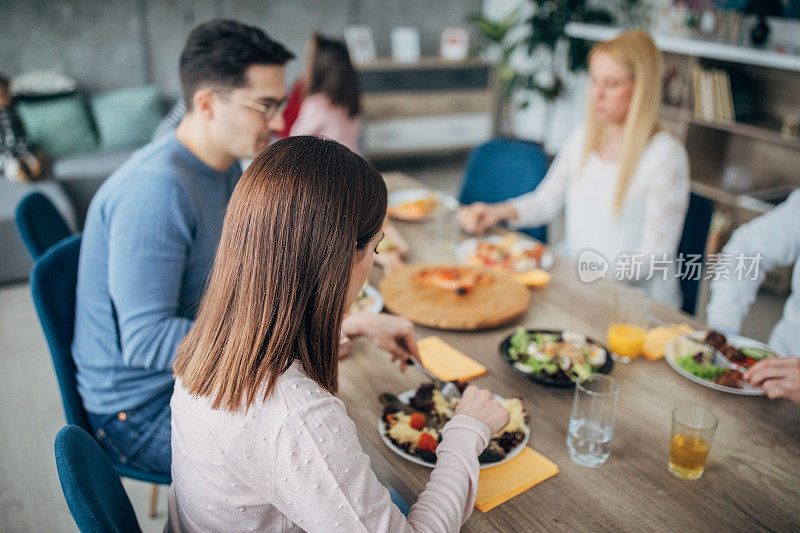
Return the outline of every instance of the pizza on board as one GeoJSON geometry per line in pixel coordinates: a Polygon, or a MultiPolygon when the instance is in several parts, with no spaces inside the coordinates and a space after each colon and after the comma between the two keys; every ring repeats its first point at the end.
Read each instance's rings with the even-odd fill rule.
{"type": "Polygon", "coordinates": [[[384,277],[379,286],[387,310],[392,313],[405,316],[417,324],[450,330],[472,330],[493,327],[510,322],[520,316],[528,309],[530,301],[530,291],[508,274],[463,265],[445,264],[413,264],[400,269],[384,277]]]}
{"type": "Polygon", "coordinates": [[[438,267],[425,268],[414,274],[412,278],[414,282],[426,284],[450,291],[455,291],[456,294],[465,295],[472,290],[479,284],[488,284],[493,282],[494,278],[482,272],[467,268],[456,266],[444,266],[438,267]]]}

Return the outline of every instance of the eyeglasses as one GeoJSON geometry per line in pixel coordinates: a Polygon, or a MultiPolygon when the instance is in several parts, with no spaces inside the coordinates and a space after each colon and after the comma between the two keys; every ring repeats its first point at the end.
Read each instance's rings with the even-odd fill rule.
{"type": "Polygon", "coordinates": [[[218,92],[231,100],[243,106],[259,112],[265,121],[270,121],[278,114],[282,112],[286,107],[289,100],[285,97],[280,100],[268,99],[270,103],[260,103],[243,97],[229,90],[219,91],[218,92]]]}

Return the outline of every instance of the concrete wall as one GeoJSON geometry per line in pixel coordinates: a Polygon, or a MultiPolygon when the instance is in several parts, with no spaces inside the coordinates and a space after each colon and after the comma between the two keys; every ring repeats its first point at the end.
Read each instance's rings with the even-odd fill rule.
{"type": "Polygon", "coordinates": [[[177,62],[188,32],[199,23],[217,17],[228,17],[261,27],[272,37],[284,43],[299,58],[287,65],[288,79],[292,80],[301,70],[306,38],[314,30],[341,37],[343,28],[351,24],[365,24],[371,26],[379,56],[390,55],[389,31],[395,26],[415,26],[420,30],[423,55],[437,55],[441,29],[450,26],[466,26],[466,15],[481,10],[481,0],[157,0],[0,0],[0,72],[13,75],[32,70],[56,70],[76,78],[85,89],[93,92],[154,82],[166,94],[173,97],[179,94],[177,62]]]}

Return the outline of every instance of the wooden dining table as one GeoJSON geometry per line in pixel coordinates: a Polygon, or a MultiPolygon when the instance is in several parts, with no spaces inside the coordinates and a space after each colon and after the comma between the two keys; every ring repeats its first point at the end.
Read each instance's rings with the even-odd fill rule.
{"type": "MultiPolygon", "coordinates": [[[[417,326],[419,339],[434,334],[486,366],[489,371],[472,383],[504,397],[521,397],[529,414],[531,433],[529,446],[559,465],[559,473],[487,512],[473,511],[462,531],[515,531],[552,530],[800,531],[800,407],[785,400],[770,400],[763,396],[741,396],[718,391],[692,382],[675,372],[664,360],[652,361],[640,357],[627,364],[616,363],[611,374],[619,382],[619,397],[610,457],[599,469],[579,466],[570,459],[565,442],[574,389],[550,387],[531,381],[501,360],[498,346],[517,327],[576,330],[604,341],[607,321],[618,282],[608,279],[586,284],[579,280],[575,263],[557,255],[550,284],[546,289],[532,290],[529,310],[517,320],[494,329],[471,332],[438,330],[417,326]],[[672,409],[680,405],[698,405],[709,409],[720,419],[703,476],[697,480],[680,480],[667,471],[672,409]]],[[[423,491],[431,470],[396,455],[383,443],[378,429],[382,408],[377,396],[383,392],[398,393],[415,388],[427,379],[412,367],[401,373],[369,340],[357,339],[349,357],[341,361],[339,395],[356,425],[361,443],[380,479],[391,484],[410,504],[423,491]]],[[[410,246],[407,258],[410,262],[440,262],[450,257],[440,245],[430,223],[393,222],[410,246]]],[[[651,320],[667,323],[686,323],[701,329],[704,325],[688,315],[651,302],[651,320]]],[[[429,188],[403,173],[385,173],[388,189],[429,188]]],[[[381,276],[377,267],[369,279],[375,285],[381,276]]]]}

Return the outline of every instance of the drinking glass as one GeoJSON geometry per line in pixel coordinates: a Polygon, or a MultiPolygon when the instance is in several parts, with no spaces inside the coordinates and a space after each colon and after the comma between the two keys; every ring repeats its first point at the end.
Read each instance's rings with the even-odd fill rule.
{"type": "Polygon", "coordinates": [[[716,416],[708,410],[701,407],[691,406],[677,407],[672,414],[672,425],[668,469],[675,476],[682,479],[697,479],[702,476],[705,464],[718,422],[716,416]]]}
{"type": "Polygon", "coordinates": [[[639,355],[642,347],[648,322],[649,306],[649,298],[646,293],[621,286],[616,293],[612,310],[609,320],[607,332],[607,346],[613,357],[623,363],[628,363],[633,358],[639,355]]]}
{"type": "Polygon", "coordinates": [[[458,220],[458,203],[452,199],[442,198],[439,203],[430,220],[429,226],[435,241],[436,253],[445,261],[450,262],[455,260],[455,247],[461,236],[460,226],[458,220]]]}
{"type": "Polygon", "coordinates": [[[598,467],[606,461],[610,454],[619,386],[616,380],[604,374],[595,374],[585,380],[578,382],[576,386],[566,442],[570,457],[576,463],[582,466],[598,467]]]}

